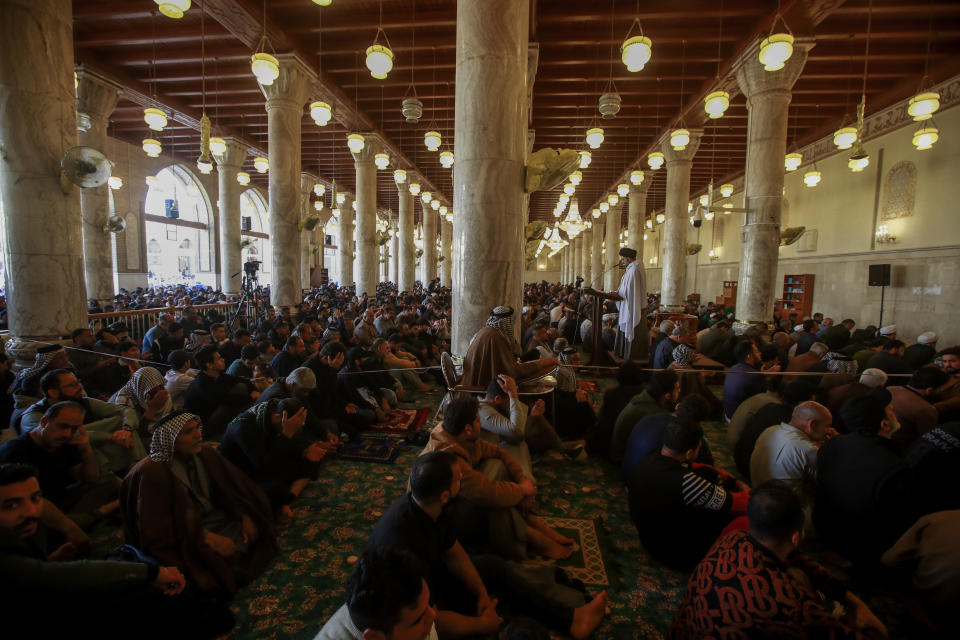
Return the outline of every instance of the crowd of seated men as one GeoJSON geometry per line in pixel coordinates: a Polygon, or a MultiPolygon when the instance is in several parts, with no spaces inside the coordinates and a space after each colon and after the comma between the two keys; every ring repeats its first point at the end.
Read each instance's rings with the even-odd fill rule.
{"type": "MultiPolygon", "coordinates": [[[[948,628],[960,576],[955,485],[960,453],[960,348],[936,349],[936,335],[928,331],[908,347],[896,339],[895,326],[854,331],[855,321],[810,318],[775,333],[762,323],[739,333],[711,307],[703,307],[697,344],[687,344],[669,321],[653,329],[650,352],[660,366],[651,374],[628,362],[598,409],[576,380],[584,300],[570,287],[543,283],[526,287],[518,343],[510,307],[496,307],[470,343],[463,371],[481,393],[451,398],[411,471],[407,491],[382,516],[348,585],[346,605],[319,631],[322,638],[394,637],[447,638],[490,635],[508,624],[534,638],[552,632],[585,639],[603,620],[608,595],[592,594],[557,570],[545,587],[510,560],[569,557],[573,544],[538,517],[536,463],[574,463],[589,453],[618,467],[628,492],[627,505],[645,552],[665,566],[693,573],[671,636],[780,635],[785,630],[822,628],[825,634],[871,637],[886,631],[863,602],[797,549],[804,536],[815,536],[836,552],[843,570],[879,573],[914,589],[932,628],[948,628]],[[728,423],[728,446],[749,484],[715,467],[700,422],[721,417],[728,423]],[[554,402],[521,401],[517,382],[551,372],[558,374],[554,402]],[[718,399],[690,363],[706,351],[729,367],[718,399]]],[[[103,637],[128,635],[137,616],[162,615],[166,620],[143,634],[156,638],[192,618],[195,637],[213,637],[230,630],[229,599],[267,567],[277,551],[277,528],[293,519],[292,504],[312,480],[329,471],[329,454],[387,415],[403,398],[442,381],[436,366],[449,345],[450,291],[435,282],[402,294],[386,282],[370,297],[332,286],[312,290],[297,309],[274,311],[258,291],[256,317],[249,327],[228,328],[216,314],[200,315],[190,305],[210,299],[179,290],[168,301],[180,314],[163,314],[142,337],[119,325],[74,331],[71,348],[42,346],[33,365],[16,374],[3,369],[10,426],[0,447],[0,563],[30,578],[1,588],[12,601],[30,607],[40,593],[63,592],[76,596],[71,610],[105,611],[96,624],[103,637]],[[127,544],[109,561],[85,561],[93,526],[119,518],[127,544]]],[[[60,618],[38,623],[55,633],[68,624],[60,618]]],[[[134,299],[155,300],[158,295],[142,292],[134,299]]]]}

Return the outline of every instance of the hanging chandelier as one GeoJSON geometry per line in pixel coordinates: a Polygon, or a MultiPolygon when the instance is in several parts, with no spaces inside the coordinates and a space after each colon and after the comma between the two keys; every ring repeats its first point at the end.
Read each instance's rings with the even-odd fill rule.
{"type": "Polygon", "coordinates": [[[854,127],[841,127],[834,133],[833,142],[837,148],[841,150],[850,149],[857,140],[857,129],[854,127]]]}
{"type": "Polygon", "coordinates": [[[347,145],[351,153],[358,154],[364,149],[365,143],[364,136],[355,133],[347,136],[347,145]]]}
{"type": "Polygon", "coordinates": [[[586,225],[579,213],[578,199],[573,198],[570,204],[569,212],[564,220],[559,223],[560,228],[567,232],[570,238],[574,238],[586,229],[586,225]]]}
{"type": "Polygon", "coordinates": [[[642,184],[645,178],[645,173],[641,170],[632,170],[630,176],[630,181],[632,185],[638,185],[642,184]]]}
{"type": "Polygon", "coordinates": [[[154,158],[158,157],[162,151],[162,146],[160,142],[154,139],[148,138],[142,141],[142,148],[148,156],[154,158]]]}
{"type": "Polygon", "coordinates": [[[223,155],[226,150],[226,143],[224,139],[219,137],[211,137],[209,141],[209,147],[211,152],[216,155],[223,155]]]}
{"type": "Polygon", "coordinates": [[[374,164],[378,170],[385,170],[389,165],[389,158],[388,154],[382,152],[375,154],[374,159],[374,164]]]}
{"type": "Polygon", "coordinates": [[[310,114],[317,126],[324,126],[328,124],[332,117],[332,111],[331,107],[328,103],[321,101],[315,101],[310,104],[310,114]]]}
{"type": "Polygon", "coordinates": [[[675,151],[679,151],[684,150],[690,141],[690,135],[688,129],[681,128],[672,131],[670,138],[670,144],[675,151]]]}
{"type": "Polygon", "coordinates": [[[366,66],[370,72],[372,77],[376,79],[386,79],[388,74],[393,69],[393,64],[394,56],[385,33],[381,26],[378,30],[373,44],[366,49],[366,66]],[[379,44],[379,34],[383,34],[386,45],[379,44]]]}
{"type": "Polygon", "coordinates": [[[806,186],[811,188],[817,186],[821,182],[822,176],[821,172],[814,169],[809,171],[805,173],[803,179],[806,186]]]}
{"type": "Polygon", "coordinates": [[[439,159],[441,166],[447,169],[454,167],[455,158],[453,152],[447,150],[440,153],[439,155],[439,159]]]}
{"type": "Polygon", "coordinates": [[[150,129],[156,131],[162,131],[168,125],[168,119],[165,112],[156,108],[146,108],[144,111],[144,120],[150,129]]]}
{"type": "Polygon", "coordinates": [[[934,126],[928,126],[920,129],[915,132],[912,138],[912,143],[916,148],[918,150],[926,150],[931,148],[937,141],[939,137],[939,130],[934,126]]]}
{"type": "Polygon", "coordinates": [[[908,104],[908,114],[916,121],[920,121],[928,119],[939,109],[940,105],[938,92],[924,92],[911,97],[908,104]]]}
{"type": "Polygon", "coordinates": [[[407,172],[402,169],[396,169],[393,173],[394,180],[397,185],[400,185],[405,183],[407,179],[407,172]]]}
{"type": "Polygon", "coordinates": [[[658,151],[654,151],[648,155],[648,164],[651,169],[655,171],[660,169],[663,165],[665,161],[665,157],[663,153],[658,151]]]}
{"type": "Polygon", "coordinates": [[[424,133],[424,144],[428,150],[434,152],[439,150],[441,144],[442,138],[441,134],[437,131],[432,130],[424,133]]]}
{"type": "Polygon", "coordinates": [[[799,167],[802,162],[802,154],[798,152],[794,152],[786,155],[785,158],[785,167],[786,171],[794,171],[799,168],[799,167]]]}
{"type": "Polygon", "coordinates": [[[243,172],[238,172],[236,178],[238,183],[245,186],[249,184],[251,180],[249,173],[243,172]]]}
{"type": "Polygon", "coordinates": [[[267,158],[263,157],[256,157],[254,160],[254,165],[258,173],[263,174],[267,172],[269,167],[269,163],[267,158]]]}
{"type": "Polygon", "coordinates": [[[704,108],[710,119],[717,119],[723,116],[729,105],[729,93],[725,91],[715,91],[706,96],[704,108]]]}
{"type": "Polygon", "coordinates": [[[558,251],[569,244],[562,236],[560,230],[559,223],[557,222],[551,231],[549,228],[547,234],[544,239],[546,245],[554,251],[558,251]]]}
{"type": "Polygon", "coordinates": [[[604,129],[597,127],[587,129],[585,140],[592,150],[600,147],[604,140],[604,129]]]}
{"type": "Polygon", "coordinates": [[[644,36],[642,26],[639,20],[639,17],[635,17],[621,45],[621,60],[629,72],[638,72],[642,70],[652,57],[652,40],[644,36]],[[639,35],[632,36],[635,25],[639,31],[639,35]]]}

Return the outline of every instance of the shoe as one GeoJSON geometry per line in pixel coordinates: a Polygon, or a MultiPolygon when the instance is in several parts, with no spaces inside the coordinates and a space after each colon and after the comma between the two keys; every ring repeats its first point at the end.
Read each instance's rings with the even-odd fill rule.
{"type": "Polygon", "coordinates": [[[565,457],[573,461],[583,462],[587,460],[589,456],[582,445],[577,447],[569,448],[565,449],[563,453],[565,457]]]}

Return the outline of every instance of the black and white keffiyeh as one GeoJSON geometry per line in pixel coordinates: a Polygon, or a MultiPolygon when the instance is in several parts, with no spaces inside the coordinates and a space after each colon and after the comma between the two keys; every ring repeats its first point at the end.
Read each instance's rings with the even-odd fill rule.
{"type": "Polygon", "coordinates": [[[159,386],[165,386],[165,380],[158,370],[152,367],[143,367],[135,372],[120,392],[129,397],[133,397],[142,408],[146,408],[148,400],[148,393],[159,386]]]}
{"type": "Polygon", "coordinates": [[[520,350],[519,346],[514,335],[514,311],[512,307],[506,306],[497,306],[491,312],[491,314],[487,321],[487,325],[497,329],[505,338],[514,354],[519,354],[520,350]]]}
{"type": "Polygon", "coordinates": [[[17,376],[9,388],[7,393],[11,393],[16,389],[20,389],[25,382],[43,373],[48,366],[59,354],[64,352],[64,346],[57,344],[42,347],[38,349],[35,355],[35,360],[32,366],[21,371],[17,376]]]}
{"type": "Polygon", "coordinates": [[[152,461],[160,463],[166,463],[170,461],[174,454],[175,441],[185,425],[192,420],[197,420],[198,428],[202,430],[202,423],[200,417],[188,412],[180,412],[168,416],[155,425],[151,442],[149,455],[152,461]]]}

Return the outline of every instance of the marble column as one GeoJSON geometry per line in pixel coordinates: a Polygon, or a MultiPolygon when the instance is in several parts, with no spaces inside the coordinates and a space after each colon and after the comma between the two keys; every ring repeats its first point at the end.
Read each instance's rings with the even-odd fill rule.
{"type": "Polygon", "coordinates": [[[355,284],[354,267],[354,243],[353,239],[354,233],[354,211],[352,206],[353,198],[352,194],[344,193],[345,199],[342,205],[337,205],[340,212],[338,244],[338,251],[340,282],[340,286],[350,286],[355,284]]]}
{"type": "Polygon", "coordinates": [[[400,292],[413,290],[415,279],[415,267],[416,263],[414,237],[414,197],[409,191],[408,184],[399,184],[398,189],[398,280],[398,288],[400,292]]]}
{"type": "Polygon", "coordinates": [[[583,277],[583,263],[582,259],[583,253],[583,237],[579,234],[576,238],[572,239],[569,249],[573,250],[573,261],[574,265],[573,282],[575,282],[578,276],[583,277]]]}
{"type": "Polygon", "coordinates": [[[591,287],[597,289],[604,288],[603,272],[605,268],[603,264],[602,243],[605,230],[604,224],[601,221],[602,217],[593,220],[592,232],[591,255],[591,287]]]}
{"type": "Polygon", "coordinates": [[[616,291],[619,285],[622,272],[613,267],[620,261],[619,254],[619,237],[621,226],[622,202],[615,206],[611,206],[606,215],[605,231],[604,268],[603,287],[605,291],[616,291]]]}
{"type": "Polygon", "coordinates": [[[744,52],[734,65],[737,82],[747,101],[748,116],[747,149],[744,190],[746,212],[741,234],[742,242],[735,318],[745,322],[769,321],[773,316],[773,306],[778,287],[776,280],[778,266],[784,177],[783,161],[786,151],[788,112],[792,89],[804,66],[811,43],[802,40],[794,45],[793,54],[782,70],[767,73],[758,59],[758,42],[744,52]]]}
{"type": "Polygon", "coordinates": [[[519,311],[522,306],[522,284],[524,264],[523,203],[524,158],[527,133],[527,64],[529,4],[525,0],[457,0],[455,111],[455,147],[457,155],[457,169],[454,175],[454,244],[462,250],[453,266],[453,301],[452,352],[460,356],[466,352],[470,338],[484,323],[492,307],[508,304],[519,311]]]}
{"type": "Polygon", "coordinates": [[[452,265],[453,261],[452,244],[452,238],[453,230],[452,223],[442,219],[440,220],[441,232],[441,245],[442,253],[445,258],[440,265],[440,274],[442,286],[450,288],[452,284],[452,265]]]}
{"type": "Polygon", "coordinates": [[[560,283],[566,283],[567,267],[567,255],[565,251],[561,251],[559,255],[560,257],[560,283]]]}
{"type": "Polygon", "coordinates": [[[592,267],[591,261],[592,239],[593,234],[592,229],[587,229],[581,233],[582,242],[581,257],[581,270],[584,281],[584,286],[588,286],[591,281],[592,267]]]}
{"type": "Polygon", "coordinates": [[[436,249],[437,223],[438,213],[430,207],[429,203],[424,203],[421,198],[421,213],[423,240],[423,254],[421,258],[422,273],[423,275],[422,282],[425,288],[430,280],[434,279],[437,275],[437,253],[436,249]]]}
{"type": "Polygon", "coordinates": [[[390,230],[391,236],[390,244],[389,279],[394,284],[399,283],[399,243],[398,220],[392,217],[390,221],[390,230]]]}
{"type": "Polygon", "coordinates": [[[0,159],[0,196],[2,202],[6,275],[6,297],[10,335],[6,350],[19,361],[32,360],[37,344],[26,340],[59,338],[87,324],[80,195],[77,187],[61,188],[60,165],[64,152],[77,145],[77,118],[74,74],[72,3],[68,0],[10,0],[0,3],[0,30],[6,37],[0,39],[4,60],[0,65],[0,139],[3,147],[0,159]]]}
{"type": "MultiPolygon", "coordinates": [[[[300,249],[301,288],[305,289],[310,288],[310,281],[313,231],[303,228],[300,233],[300,249]]],[[[304,221],[315,212],[311,200],[313,188],[317,181],[317,177],[302,171],[300,179],[300,221],[304,221]]]]}
{"type": "Polygon", "coordinates": [[[646,202],[650,181],[646,180],[638,185],[631,184],[628,199],[628,238],[627,247],[637,250],[637,259],[642,269],[644,227],[646,214],[646,202]]]}
{"type": "Polygon", "coordinates": [[[213,158],[217,164],[219,200],[218,205],[219,216],[220,264],[220,287],[223,292],[229,295],[238,293],[241,289],[242,283],[241,219],[240,197],[241,187],[236,178],[248,153],[247,147],[233,137],[224,139],[226,146],[224,154],[214,154],[213,158]]]}
{"type": "Polygon", "coordinates": [[[661,305],[671,310],[681,310],[685,296],[683,291],[687,240],[689,190],[692,162],[698,148],[703,133],[702,129],[690,130],[690,141],[683,150],[674,150],[669,140],[670,131],[661,138],[661,150],[665,156],[666,162],[667,180],[665,214],[666,218],[663,230],[663,243],[661,298],[661,305]]]}
{"type": "Polygon", "coordinates": [[[373,136],[367,136],[364,147],[359,153],[353,153],[356,181],[356,246],[357,270],[355,274],[357,296],[367,293],[371,297],[376,297],[376,288],[379,281],[379,246],[376,240],[376,190],[377,172],[373,156],[381,151],[382,143],[373,136]]]}
{"type": "Polygon", "coordinates": [[[270,238],[273,247],[271,301],[274,306],[291,306],[301,302],[300,235],[297,224],[300,218],[301,128],[303,109],[316,76],[307,64],[292,54],[278,54],[280,76],[270,85],[259,85],[266,100],[268,127],[270,238]]]}
{"type": "MultiPolygon", "coordinates": [[[[102,304],[112,303],[114,294],[113,272],[114,268],[110,234],[103,229],[110,215],[110,190],[107,184],[99,187],[82,189],[80,193],[81,201],[84,271],[88,299],[95,299],[102,304]]],[[[77,107],[79,127],[79,144],[105,152],[107,145],[107,130],[108,120],[116,106],[122,86],[88,69],[82,67],[77,70],[77,107]]]]}

